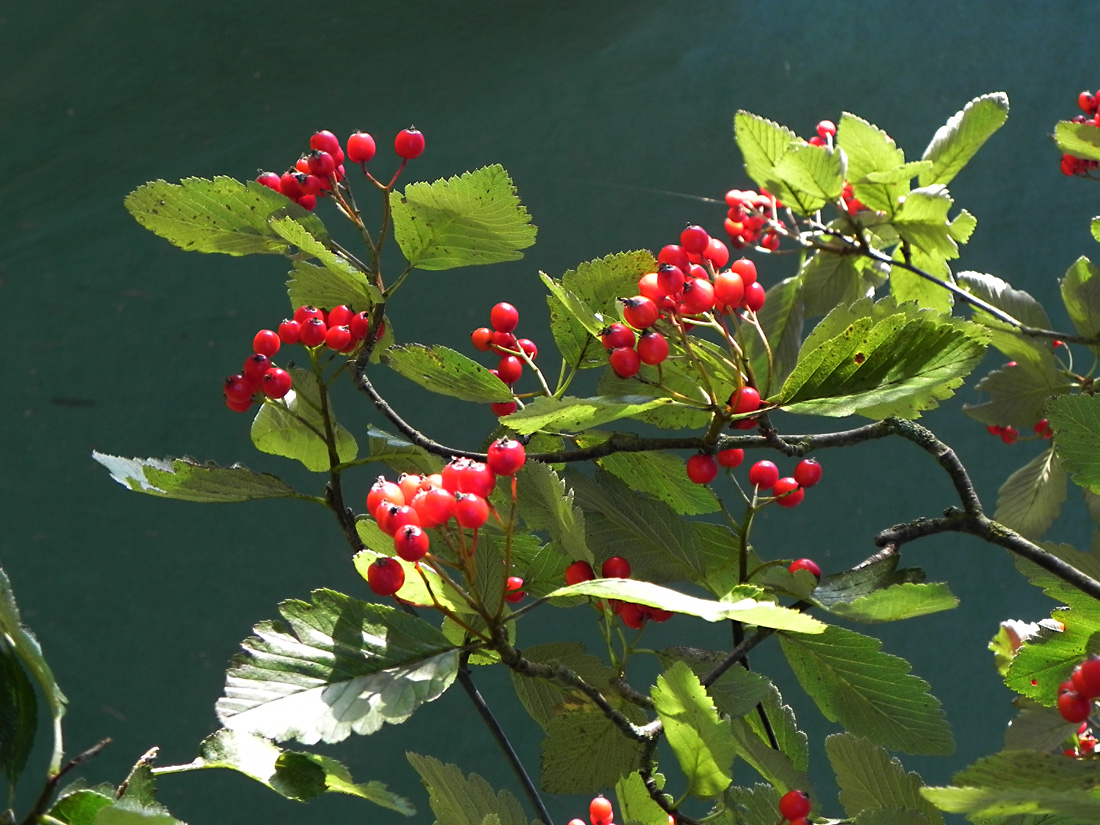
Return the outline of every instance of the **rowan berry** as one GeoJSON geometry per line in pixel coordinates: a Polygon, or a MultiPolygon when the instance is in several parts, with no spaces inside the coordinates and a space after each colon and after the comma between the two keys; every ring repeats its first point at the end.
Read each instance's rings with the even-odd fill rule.
{"type": "Polygon", "coordinates": [[[483,327],[475,330],[471,335],[471,341],[475,349],[483,352],[491,350],[493,340],[493,330],[487,327],[483,327]]]}
{"type": "Polygon", "coordinates": [[[678,267],[668,264],[662,264],[659,268],[656,274],[657,285],[662,295],[669,296],[677,295],[682,292],[684,286],[685,278],[684,272],[678,267]]]}
{"type": "Polygon", "coordinates": [[[325,320],[325,315],[323,310],[313,306],[307,305],[303,305],[295,310],[293,317],[299,324],[303,324],[311,318],[317,318],[324,322],[325,320]]]}
{"type": "Polygon", "coordinates": [[[1002,441],[1006,444],[1013,444],[1019,439],[1019,431],[1014,427],[1010,425],[1002,428],[1000,435],[1002,441]]]}
{"type": "Polygon", "coordinates": [[[835,136],[837,133],[837,127],[831,120],[822,120],[817,124],[816,129],[817,135],[822,138],[831,137],[835,136]]]}
{"type": "Polygon", "coordinates": [[[264,186],[277,192],[280,192],[280,177],[278,174],[271,172],[262,172],[256,179],[257,182],[264,186]]]}
{"type": "Polygon", "coordinates": [[[509,576],[506,582],[506,592],[504,598],[510,603],[515,603],[521,601],[526,595],[523,589],[524,581],[521,577],[515,576],[509,576]]]}
{"type": "Polygon", "coordinates": [[[363,132],[357,132],[349,136],[346,145],[346,154],[349,161],[362,164],[370,161],[374,156],[376,149],[376,144],[374,139],[370,134],[363,132]]]}
{"type": "Polygon", "coordinates": [[[643,627],[648,617],[648,611],[644,606],[629,602],[622,602],[618,613],[625,626],[631,629],[638,630],[643,627]]]}
{"type": "Polygon", "coordinates": [[[626,325],[619,323],[612,323],[601,331],[600,336],[603,345],[608,351],[624,347],[633,348],[636,338],[635,332],[626,325]]]}
{"type": "Polygon", "coordinates": [[[279,399],[286,396],[290,390],[292,385],[292,377],[288,372],[280,368],[272,367],[265,372],[262,379],[261,386],[264,394],[273,399],[279,399]]]}
{"type": "Polygon", "coordinates": [[[239,405],[251,402],[258,388],[257,384],[242,374],[226,377],[223,388],[224,394],[227,400],[239,405]]]}
{"type": "Polygon", "coordinates": [[[421,526],[418,513],[408,504],[382,506],[376,511],[378,515],[376,519],[379,527],[390,536],[395,536],[399,530],[409,525],[421,526]]]}
{"type": "Polygon", "coordinates": [[[338,138],[329,130],[321,130],[314,133],[310,139],[310,147],[314,150],[324,151],[333,154],[342,153],[338,138]]]}
{"type": "Polygon", "coordinates": [[[666,360],[669,354],[669,345],[664,335],[654,330],[648,330],[640,336],[637,346],[637,353],[642,363],[653,365],[659,364],[666,360]]]}
{"type": "Polygon", "coordinates": [[[610,363],[614,371],[619,377],[628,378],[637,374],[641,365],[641,359],[637,351],[630,347],[621,347],[612,350],[609,357],[610,363]]]}
{"type": "Polygon", "coordinates": [[[590,563],[585,560],[577,560],[572,563],[566,568],[564,576],[567,584],[571,585],[595,579],[596,575],[590,563]]]}
{"type": "Polygon", "coordinates": [[[663,247],[658,254],[657,258],[658,264],[667,264],[679,268],[682,272],[687,270],[691,263],[688,251],[679,245],[671,244],[663,247]]]}
{"type": "Polygon", "coordinates": [[[680,244],[689,254],[700,254],[704,253],[710,240],[710,235],[703,227],[696,225],[689,225],[681,232],[680,239],[680,244]]]}
{"type": "Polygon", "coordinates": [[[517,382],[522,375],[523,369],[523,363],[518,357],[511,355],[507,355],[501,358],[497,368],[497,376],[506,384],[511,385],[517,382]]]}
{"type": "Polygon", "coordinates": [[[252,403],[252,399],[250,398],[244,401],[235,401],[226,396],[225,400],[226,406],[230,409],[236,412],[247,412],[251,407],[252,403]]]}
{"type": "Polygon", "coordinates": [[[740,391],[730,396],[729,403],[732,414],[741,414],[754,412],[759,409],[761,403],[758,390],[750,386],[744,386],[740,391]]]}
{"type": "Polygon", "coordinates": [[[532,362],[537,358],[538,352],[537,345],[530,339],[525,338],[523,339],[519,339],[516,343],[518,350],[522,351],[532,362]]]}
{"type": "Polygon", "coordinates": [[[796,467],[793,474],[794,478],[801,487],[812,487],[819,482],[822,474],[822,469],[820,465],[816,460],[811,458],[802,460],[796,467]]]}
{"type": "Polygon", "coordinates": [[[742,277],[733,271],[727,270],[716,274],[713,287],[715,302],[733,307],[739,306],[744,298],[745,292],[745,286],[742,277]]]}
{"type": "Polygon", "coordinates": [[[325,334],[325,343],[328,348],[338,352],[343,352],[356,342],[348,325],[340,326],[329,326],[325,334]]]}
{"type": "Polygon", "coordinates": [[[367,511],[377,522],[379,519],[376,511],[382,504],[387,502],[392,505],[400,505],[405,503],[404,493],[398,484],[387,480],[383,476],[379,476],[368,492],[366,500],[367,511]]]}
{"type": "Polygon", "coordinates": [[[592,825],[608,825],[612,822],[613,816],[613,807],[611,802],[601,795],[592,799],[590,805],[590,818],[592,825]]]}
{"type": "Polygon", "coordinates": [[[301,326],[300,342],[307,347],[316,347],[322,344],[326,340],[327,330],[325,322],[321,319],[317,317],[309,317],[301,326]]]}
{"type": "Polygon", "coordinates": [[[304,194],[296,200],[299,206],[300,206],[308,211],[312,211],[315,209],[316,201],[316,196],[312,194],[304,194]]]}
{"type": "Polygon", "coordinates": [[[763,287],[758,281],[746,286],[743,302],[746,309],[757,313],[764,305],[766,301],[766,292],[763,287]]]}
{"type": "Polygon", "coordinates": [[[334,174],[337,166],[335,159],[329,152],[315,149],[308,156],[308,166],[311,174],[323,179],[327,179],[334,174]]]}
{"type": "Polygon", "coordinates": [[[281,342],[289,345],[299,343],[301,335],[301,325],[297,320],[287,319],[279,324],[278,332],[281,342]]]}
{"type": "Polygon", "coordinates": [[[348,323],[353,337],[357,340],[364,340],[370,332],[371,316],[369,311],[364,310],[352,316],[348,323]]]}
{"type": "Polygon", "coordinates": [[[514,331],[518,325],[519,317],[518,311],[516,307],[506,302],[500,302],[493,307],[490,313],[490,320],[492,328],[497,332],[510,333],[514,331]]]}
{"type": "Polygon", "coordinates": [[[430,550],[430,540],[428,535],[419,524],[406,524],[396,531],[394,535],[394,545],[396,554],[401,558],[410,562],[420,561],[430,550]]]}
{"type": "Polygon", "coordinates": [[[271,366],[271,361],[269,357],[263,354],[255,353],[247,358],[244,363],[242,369],[242,374],[245,378],[254,383],[259,383],[262,379],[264,374],[271,366]]]}
{"type": "Polygon", "coordinates": [[[714,287],[709,280],[694,278],[689,278],[684,284],[681,301],[680,312],[685,315],[698,315],[709,311],[714,308],[716,297],[714,287]]]}
{"type": "Polygon", "coordinates": [[[730,270],[739,275],[746,288],[749,284],[757,282],[758,275],[755,263],[751,260],[746,258],[742,258],[730,264],[730,270]]]}
{"type": "Polygon", "coordinates": [[[606,578],[622,578],[626,579],[630,578],[631,572],[631,566],[627,560],[619,556],[612,556],[605,560],[601,567],[601,577],[606,578]]]}
{"type": "Polygon", "coordinates": [[[414,127],[410,127],[399,132],[395,138],[394,146],[396,154],[406,160],[415,158],[421,155],[425,147],[425,139],[422,133],[414,127]]]}
{"type": "Polygon", "coordinates": [[[740,448],[734,448],[719,451],[716,457],[718,464],[723,467],[730,468],[736,468],[743,462],[744,456],[744,450],[740,448]]]}
{"type": "Polygon", "coordinates": [[[493,350],[500,351],[504,350],[515,351],[517,347],[517,340],[515,335],[510,332],[493,332],[492,337],[493,350]]]}
{"type": "Polygon", "coordinates": [[[368,567],[367,576],[369,588],[376,594],[382,596],[391,596],[398,592],[404,584],[405,575],[404,570],[398,561],[391,557],[381,557],[368,567]]]}
{"type": "Polygon", "coordinates": [[[503,417],[512,414],[518,409],[518,404],[514,401],[509,402],[500,402],[492,403],[490,406],[494,414],[499,417],[503,417]]]}
{"type": "Polygon", "coordinates": [[[1100,697],[1100,658],[1093,656],[1087,659],[1079,665],[1075,672],[1080,674],[1080,681],[1082,685],[1079,689],[1079,693],[1083,696],[1090,699],[1100,697]]]}
{"type": "Polygon", "coordinates": [[[798,505],[804,498],[804,491],[795,479],[791,477],[785,477],[777,480],[772,489],[772,494],[775,498],[778,505],[784,507],[793,507],[798,505]]]}
{"type": "Polygon", "coordinates": [[[1058,710],[1065,720],[1072,723],[1085,722],[1089,717],[1092,710],[1092,701],[1080,695],[1074,690],[1060,691],[1057,701],[1058,710]]]}
{"type": "Polygon", "coordinates": [[[712,237],[703,256],[717,269],[725,266],[729,260],[730,254],[727,246],[722,241],[712,237]]]}
{"type": "Polygon", "coordinates": [[[687,459],[686,472],[689,480],[697,484],[708,484],[717,477],[719,470],[718,461],[714,455],[699,453],[687,459]]]}
{"type": "Polygon", "coordinates": [[[750,469],[748,478],[750,483],[759,488],[771,490],[779,479],[779,472],[777,466],[772,462],[767,460],[763,460],[755,463],[750,469]]]}
{"type": "Polygon", "coordinates": [[[269,329],[264,329],[257,332],[253,341],[254,352],[260,354],[270,357],[274,355],[278,352],[281,342],[278,333],[269,329]]]}
{"type": "Polygon", "coordinates": [[[411,505],[418,513],[422,528],[429,529],[444,524],[455,514],[455,499],[454,494],[440,487],[432,487],[432,488],[418,492],[412,500],[411,505]]]}
{"type": "Polygon", "coordinates": [[[485,499],[489,498],[493,491],[496,481],[496,474],[487,464],[476,461],[469,461],[459,470],[457,480],[457,492],[475,495],[485,499]]]}
{"type": "Polygon", "coordinates": [[[1036,434],[1045,439],[1049,439],[1053,436],[1052,428],[1050,427],[1048,419],[1042,419],[1034,425],[1034,430],[1036,434]]]}
{"type": "Polygon", "coordinates": [[[623,316],[627,323],[638,330],[645,329],[653,325],[658,319],[659,311],[655,302],[649,298],[641,295],[619,300],[623,305],[623,316]]]}
{"type": "Polygon", "coordinates": [[[505,437],[493,442],[488,449],[486,464],[497,476],[512,476],[524,465],[526,459],[524,445],[516,440],[505,437]]]}
{"type": "Polygon", "coordinates": [[[805,791],[799,790],[790,790],[780,799],[779,808],[780,815],[789,820],[795,820],[806,816],[810,813],[812,806],[809,795],[805,791]]]}
{"type": "Polygon", "coordinates": [[[489,506],[486,500],[478,495],[459,493],[456,498],[455,512],[454,516],[459,525],[465,528],[475,529],[479,528],[489,519],[489,506]]]}

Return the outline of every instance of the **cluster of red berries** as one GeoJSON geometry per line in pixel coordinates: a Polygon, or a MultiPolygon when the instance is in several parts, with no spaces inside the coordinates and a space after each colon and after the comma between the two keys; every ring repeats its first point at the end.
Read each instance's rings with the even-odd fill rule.
{"type": "Polygon", "coordinates": [[[1100,656],[1091,656],[1075,667],[1070,678],[1062,683],[1058,689],[1057,707],[1060,713],[1068,722],[1077,723],[1085,722],[1091,715],[1093,708],[1093,700],[1100,697],[1100,656]]]}
{"type": "Polygon", "coordinates": [[[764,190],[759,191],[731,189],[726,194],[727,216],[724,222],[724,227],[730,239],[730,245],[737,249],[758,245],[771,251],[778,250],[780,243],[780,235],[773,229],[768,227],[772,221],[783,227],[783,221],[778,218],[778,211],[784,205],[772,195],[764,190]]]}
{"type": "MultiPolygon", "coordinates": [[[[526,462],[525,447],[518,441],[505,437],[497,440],[490,446],[485,463],[465,458],[453,458],[438,474],[422,475],[405,473],[393,482],[380,475],[366,496],[366,509],[382,531],[392,537],[396,556],[409,562],[418,562],[430,552],[431,546],[428,530],[441,527],[453,520],[462,528],[478,530],[488,519],[492,510],[488,500],[496,484],[497,476],[513,476],[526,462]]],[[[404,583],[404,571],[393,557],[382,557],[368,567],[368,584],[377,595],[388,596],[395,594],[404,583]]],[[[514,602],[523,598],[521,577],[509,577],[507,600],[514,602]]]]}
{"type": "MultiPolygon", "coordinates": [[[[618,615],[626,626],[632,629],[641,629],[649,619],[661,624],[675,615],[671,611],[614,599],[610,599],[609,604],[614,614],[618,615]]],[[[601,567],[601,578],[631,579],[631,566],[625,558],[618,556],[612,556],[605,560],[601,567]]],[[[572,585],[595,579],[596,575],[590,563],[585,560],[577,560],[568,566],[565,572],[565,584],[572,585]]]]}
{"type": "Polygon", "coordinates": [[[1072,740],[1071,747],[1066,748],[1063,752],[1065,756],[1072,758],[1079,758],[1089,756],[1097,753],[1098,745],[1097,739],[1087,722],[1083,722],[1075,732],[1072,740]]]}
{"type": "MultiPolygon", "coordinates": [[[[310,140],[310,152],[302,155],[292,168],[280,175],[273,172],[262,172],[256,177],[257,182],[284,195],[307,210],[314,210],[318,198],[329,194],[345,177],[345,160],[365,166],[374,156],[376,149],[375,139],[366,132],[356,132],[348,138],[345,151],[337,137],[327,129],[315,133],[310,140]]],[[[419,156],[424,151],[424,135],[413,127],[399,132],[395,139],[395,152],[406,161],[419,156]]]]}
{"type": "Polygon", "coordinates": [[[680,245],[665,245],[657,255],[658,269],[639,278],[637,295],[620,299],[625,323],[612,323],[600,332],[601,342],[608,352],[611,366],[619,377],[628,378],[638,374],[642,364],[659,365],[669,356],[669,343],[663,332],[656,327],[662,319],[668,320],[674,329],[686,331],[691,328],[691,320],[710,312],[723,313],[741,310],[758,311],[765,302],[765,290],[758,281],[755,263],[746,259],[734,261],[728,269],[721,269],[729,262],[729,252],[725,244],[711,237],[702,227],[691,225],[682,232],[680,245]]]}
{"type": "MultiPolygon", "coordinates": [[[[1010,425],[991,425],[986,428],[990,434],[1000,437],[1005,444],[1012,444],[1019,440],[1020,434],[1017,428],[1010,425]]],[[[1048,419],[1042,419],[1032,426],[1036,436],[1044,439],[1048,439],[1052,438],[1053,432],[1050,426],[1048,419]]]]}
{"type": "MultiPolygon", "coordinates": [[[[748,480],[756,489],[759,494],[768,490],[778,505],[791,508],[802,502],[805,488],[812,487],[820,481],[822,469],[818,462],[813,458],[801,460],[790,477],[780,477],[777,465],[769,460],[758,461],[749,469],[748,480]]],[[[738,448],[719,451],[716,455],[699,453],[689,458],[686,467],[687,477],[696,484],[708,484],[716,479],[720,467],[735,468],[742,463],[744,456],[743,450],[738,448]]]]}
{"type": "MultiPolygon", "coordinates": [[[[519,312],[511,303],[500,302],[490,310],[490,327],[477,328],[471,335],[472,344],[478,351],[495,353],[501,356],[496,368],[489,370],[510,388],[522,377],[524,363],[533,363],[539,352],[534,342],[526,338],[518,339],[514,333],[519,324],[519,312]]],[[[518,405],[515,401],[491,403],[492,411],[499,417],[508,415],[516,411],[518,405]]]]}
{"type": "MultiPolygon", "coordinates": [[[[1072,122],[1088,124],[1100,128],[1100,91],[1095,94],[1087,90],[1080,93],[1078,99],[1078,104],[1083,113],[1072,118],[1072,122]]],[[[1088,175],[1090,171],[1100,166],[1100,161],[1082,159],[1069,154],[1063,154],[1060,166],[1062,173],[1067,176],[1088,175]]]]}
{"type": "Polygon", "coordinates": [[[276,331],[262,328],[253,338],[253,354],[247,358],[241,372],[226,378],[223,388],[227,406],[236,412],[246,412],[254,402],[265,396],[274,399],[284,398],[291,389],[292,380],[288,372],[274,365],[271,359],[279,350],[282,344],[301,344],[310,348],[325,346],[340,353],[351,353],[370,332],[370,314],[366,310],[357,313],[344,304],[326,311],[310,306],[298,307],[292,319],[284,319],[276,331]]]}
{"type": "Polygon", "coordinates": [[[809,825],[808,815],[812,809],[812,805],[809,795],[803,790],[794,789],[788,792],[781,797],[779,804],[780,815],[791,825],[809,825]]]}

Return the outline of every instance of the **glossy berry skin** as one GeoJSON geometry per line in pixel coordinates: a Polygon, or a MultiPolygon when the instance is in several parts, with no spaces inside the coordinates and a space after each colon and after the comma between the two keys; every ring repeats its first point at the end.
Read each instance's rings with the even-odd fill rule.
{"type": "Polygon", "coordinates": [[[794,471],[793,476],[799,485],[805,488],[814,486],[821,479],[822,473],[821,465],[814,459],[803,459],[796,467],[794,471]]]}
{"type": "Polygon", "coordinates": [[[728,468],[736,468],[743,462],[744,456],[744,450],[740,448],[722,450],[717,453],[716,459],[719,465],[728,468]]]}
{"type": "Polygon", "coordinates": [[[757,313],[764,305],[766,301],[766,293],[762,285],[758,281],[746,286],[743,302],[746,309],[757,313]]]}
{"type": "Polygon", "coordinates": [[[637,374],[641,365],[641,359],[637,351],[630,347],[623,347],[613,350],[610,354],[609,359],[612,368],[619,377],[624,378],[628,378],[637,374]]]}
{"type": "Polygon", "coordinates": [[[242,374],[226,377],[223,389],[224,394],[227,400],[237,404],[250,403],[257,390],[257,384],[242,374]]]}
{"type": "Polygon", "coordinates": [[[279,325],[278,332],[279,337],[282,343],[290,345],[299,343],[301,335],[301,326],[299,322],[291,319],[286,319],[279,325]]]}
{"type": "Polygon", "coordinates": [[[719,470],[719,464],[715,456],[703,453],[699,453],[690,457],[686,464],[686,472],[689,480],[697,484],[706,484],[711,482],[717,477],[719,470]]]}
{"type": "Polygon", "coordinates": [[[690,254],[703,254],[707,248],[710,240],[710,235],[703,227],[696,225],[689,225],[681,232],[680,239],[680,245],[690,254]]]}
{"type": "Polygon", "coordinates": [[[760,408],[760,396],[758,390],[752,387],[745,386],[739,392],[730,398],[730,402],[731,412],[735,414],[741,414],[754,412],[760,408]]]}
{"type": "Polygon", "coordinates": [[[421,527],[428,529],[442,525],[453,517],[456,503],[454,494],[438,487],[418,492],[411,502],[411,506],[419,515],[421,527]]]}
{"type": "Polygon", "coordinates": [[[311,317],[301,324],[301,328],[300,343],[308,347],[316,347],[325,342],[328,330],[324,321],[319,318],[311,317]]]}
{"type": "Polygon", "coordinates": [[[338,138],[331,131],[325,130],[321,130],[311,135],[310,144],[311,149],[330,153],[334,155],[343,155],[338,138]]]}
{"type": "Polygon", "coordinates": [[[515,576],[511,576],[507,578],[506,587],[505,600],[510,603],[516,603],[522,600],[526,595],[523,590],[524,581],[521,577],[515,576]]]}
{"type": "Polygon", "coordinates": [[[567,567],[564,575],[566,583],[570,585],[592,580],[596,578],[595,573],[590,563],[585,560],[576,560],[567,567]]]}
{"type": "Polygon", "coordinates": [[[281,341],[277,332],[265,329],[258,331],[254,337],[253,345],[255,353],[271,357],[277,353],[280,347],[281,341]]]}
{"type": "Polygon", "coordinates": [[[643,627],[648,617],[648,613],[647,608],[637,604],[628,602],[623,602],[620,607],[619,614],[620,618],[625,626],[634,630],[638,630],[643,627]]]}
{"type": "Polygon", "coordinates": [[[822,120],[817,124],[816,129],[817,135],[822,138],[831,137],[835,136],[837,132],[837,128],[834,122],[827,120],[822,120]]]}
{"type": "Polygon", "coordinates": [[[771,490],[779,479],[779,472],[777,466],[771,461],[763,460],[754,464],[750,469],[748,478],[750,483],[756,487],[771,490]]]}
{"type": "Polygon", "coordinates": [[[421,155],[425,147],[425,139],[422,133],[413,127],[400,131],[395,138],[394,146],[396,154],[406,160],[413,159],[421,155]]]}
{"type": "Polygon", "coordinates": [[[312,318],[317,318],[324,322],[325,320],[325,315],[323,310],[309,305],[303,305],[295,310],[293,318],[301,324],[305,323],[312,318]]]}
{"type": "Polygon", "coordinates": [[[355,341],[349,326],[343,325],[341,326],[329,326],[325,335],[325,343],[328,348],[338,352],[345,352],[355,341]]]}
{"type": "Polygon", "coordinates": [[[370,161],[374,156],[376,149],[376,144],[374,139],[370,134],[363,132],[356,132],[348,138],[346,146],[346,156],[349,161],[353,163],[365,163],[370,161]]]}
{"type": "Polygon", "coordinates": [[[791,477],[785,477],[779,479],[773,487],[772,494],[776,499],[776,504],[783,507],[793,507],[798,505],[804,498],[804,491],[795,479],[791,477]]]}
{"type": "Polygon", "coordinates": [[[463,528],[478,529],[489,519],[489,507],[487,501],[482,497],[472,494],[461,494],[456,495],[455,519],[463,528]]]}
{"type": "Polygon", "coordinates": [[[1057,702],[1058,710],[1065,720],[1072,723],[1078,723],[1086,721],[1090,716],[1092,709],[1092,701],[1072,690],[1060,692],[1057,702]]]}
{"type": "Polygon", "coordinates": [[[515,356],[508,355],[501,358],[497,368],[498,377],[506,384],[511,385],[517,382],[522,375],[523,369],[523,362],[515,356]]]}
{"type": "Polygon", "coordinates": [[[492,412],[499,417],[504,417],[513,413],[518,409],[518,404],[514,401],[509,402],[498,402],[490,405],[492,412]]]}
{"type": "Polygon", "coordinates": [[[612,822],[613,816],[613,810],[612,803],[603,796],[599,796],[592,799],[590,806],[590,820],[593,825],[608,825],[612,822]]]}
{"type": "Polygon", "coordinates": [[[457,480],[457,492],[479,496],[487,500],[492,493],[496,482],[496,476],[493,470],[485,463],[470,460],[459,472],[457,480]]]}
{"type": "Polygon", "coordinates": [[[620,323],[613,323],[601,331],[601,341],[606,350],[612,350],[620,348],[633,348],[636,340],[636,333],[629,327],[620,323]]]}
{"type": "Polygon", "coordinates": [[[352,316],[348,324],[354,340],[362,340],[366,338],[370,331],[371,320],[369,311],[365,310],[352,316]]]}
{"type": "Polygon", "coordinates": [[[795,560],[789,565],[788,569],[792,574],[798,570],[807,570],[813,574],[816,578],[820,579],[821,575],[821,570],[818,564],[811,559],[804,558],[795,560]]]}
{"type": "Polygon", "coordinates": [[[758,274],[755,264],[752,260],[746,258],[742,258],[730,264],[730,270],[740,276],[743,283],[746,286],[757,281],[758,274]]]}
{"type": "Polygon", "coordinates": [[[490,350],[493,344],[493,330],[487,327],[483,327],[475,330],[471,335],[471,341],[475,349],[479,351],[485,352],[490,350]]]}
{"type": "Polygon", "coordinates": [[[286,371],[280,368],[272,367],[265,372],[261,382],[261,387],[265,395],[274,399],[279,399],[285,397],[291,389],[292,383],[291,375],[286,371]]]}
{"type": "Polygon", "coordinates": [[[678,267],[667,264],[662,264],[657,273],[657,285],[662,295],[671,296],[680,293],[683,289],[685,279],[684,272],[678,267]]]}
{"type": "Polygon", "coordinates": [[[399,485],[379,476],[368,492],[366,499],[367,512],[378,521],[377,509],[386,502],[392,505],[405,504],[404,494],[399,485]]]}
{"type": "Polygon", "coordinates": [[[326,324],[330,327],[345,325],[350,325],[352,319],[356,314],[351,308],[346,305],[338,305],[329,310],[326,317],[326,324]]]}
{"type": "Polygon", "coordinates": [[[524,465],[526,459],[524,446],[521,442],[505,437],[495,441],[488,447],[486,464],[497,476],[512,476],[524,465]]]}
{"type": "Polygon", "coordinates": [[[1080,664],[1074,672],[1074,683],[1078,685],[1078,690],[1081,695],[1089,699],[1100,697],[1100,658],[1092,656],[1080,664]]]}
{"type": "Polygon", "coordinates": [[[659,316],[659,311],[655,302],[646,297],[640,295],[620,300],[623,305],[623,315],[626,322],[636,329],[641,330],[652,326],[657,320],[659,316]]]}
{"type": "Polygon", "coordinates": [[[389,557],[382,557],[370,565],[367,572],[368,584],[371,590],[376,594],[382,596],[392,596],[400,590],[404,583],[405,576],[404,570],[396,559],[389,557]]]}
{"type": "Polygon", "coordinates": [[[804,791],[795,789],[788,792],[780,799],[779,806],[780,815],[789,820],[793,820],[805,817],[810,813],[812,807],[809,795],[804,791]]]}
{"type": "Polygon", "coordinates": [[[678,245],[670,244],[662,248],[658,254],[657,258],[658,264],[667,264],[679,268],[682,272],[686,272],[690,266],[691,262],[688,251],[678,245]]]}
{"type": "Polygon", "coordinates": [[[506,302],[500,302],[493,307],[490,313],[490,322],[493,329],[498,332],[509,333],[514,331],[518,325],[519,319],[519,314],[516,307],[506,302]]]}
{"type": "Polygon", "coordinates": [[[606,578],[630,578],[631,572],[631,568],[629,562],[625,559],[619,556],[612,556],[603,562],[601,569],[601,577],[606,578]]]}
{"type": "Polygon", "coordinates": [[[714,281],[714,296],[716,303],[722,304],[733,307],[739,306],[744,298],[745,290],[745,285],[740,275],[731,271],[723,271],[716,275],[714,281]]]}
{"type": "Polygon", "coordinates": [[[680,311],[682,315],[698,315],[709,311],[714,308],[716,298],[713,284],[707,279],[689,278],[685,283],[681,299],[680,311]]]}
{"type": "Polygon", "coordinates": [[[706,259],[716,268],[720,268],[725,266],[729,260],[730,255],[728,247],[720,240],[712,237],[709,242],[706,250],[703,254],[706,259]]]}
{"type": "Polygon", "coordinates": [[[669,354],[669,345],[666,338],[660,333],[652,329],[643,333],[639,339],[636,350],[642,363],[650,365],[657,365],[666,360],[669,354]]]}
{"type": "Polygon", "coordinates": [[[256,182],[264,186],[277,192],[280,192],[280,176],[272,172],[263,172],[256,178],[256,182]]]}
{"type": "Polygon", "coordinates": [[[262,379],[264,374],[271,366],[271,361],[269,357],[261,354],[255,353],[245,360],[243,365],[241,374],[248,380],[258,384],[262,379]]]}
{"type": "Polygon", "coordinates": [[[419,525],[407,524],[399,529],[394,536],[394,543],[395,551],[400,558],[410,562],[416,562],[426,556],[430,548],[430,540],[427,533],[419,525]]]}

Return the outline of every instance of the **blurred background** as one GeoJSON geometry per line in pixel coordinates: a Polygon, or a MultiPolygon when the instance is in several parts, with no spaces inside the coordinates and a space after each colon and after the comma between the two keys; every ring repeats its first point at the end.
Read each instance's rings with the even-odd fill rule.
{"type": "MultiPolygon", "coordinates": [[[[256,621],[275,616],[277,602],[327,586],[365,597],[344,544],[323,511],[305,504],[193,505],[128,494],[90,457],[93,449],[128,456],[192,456],[284,474],[305,489],[321,483],[250,447],[249,418],[226,410],[219,385],[250,352],[251,335],[288,315],[282,258],[188,255],[140,228],[122,207],[123,196],[146,180],[222,175],[244,179],[292,164],[317,129],[372,131],[381,149],[372,169],[393,169],[392,135],[413,123],[426,134],[427,151],[404,172],[404,184],[501,162],[511,174],[540,234],[522,262],[424,275],[404,289],[390,315],[399,339],[443,343],[473,355],[467,337],[499,299],[520,307],[522,331],[551,354],[539,269],[555,276],[594,256],[673,243],[688,220],[720,231],[726,189],[750,186],[732,140],[732,115],[743,108],[810,135],[818,121],[852,111],[888,131],[912,160],[946,119],[979,93],[1005,90],[1013,103],[1009,120],[950,187],[957,203],[978,217],[978,228],[956,267],[998,274],[1046,303],[1057,326],[1068,327],[1056,283],[1074,259],[1095,249],[1087,228],[1098,192],[1088,182],[1063,178],[1049,134],[1057,120],[1074,116],[1078,91],[1100,85],[1095,46],[1074,4],[786,2],[401,2],[64,2],[0,6],[0,298],[10,321],[0,443],[3,526],[0,559],[70,703],[66,726],[70,754],[110,735],[114,743],[82,771],[89,782],[118,782],[146,748],[161,746],[160,765],[191,761],[199,741],[218,727],[213,710],[227,661],[256,621]]],[[[1022,584],[1003,552],[962,537],[943,537],[908,548],[905,561],[948,583],[963,600],[958,610],[882,629],[887,650],[908,657],[957,723],[958,754],[948,759],[903,758],[932,784],[999,746],[1011,708],[985,648],[1002,618],[1039,619],[1052,606],[1022,584]]],[[[798,509],[764,518],[755,542],[767,556],[814,556],[828,572],[863,559],[878,529],[955,504],[946,478],[925,454],[902,442],[820,455],[826,477],[798,509]]],[[[430,811],[403,751],[427,752],[520,793],[463,694],[456,689],[402,726],[325,750],[349,764],[357,781],[382,780],[430,811]]],[[[401,820],[356,799],[325,798],[300,806],[230,772],[209,771],[160,780],[161,800],[191,823],[401,820]]],[[[976,393],[967,390],[924,420],[962,454],[989,506],[1002,479],[1039,451],[1035,442],[1006,446],[956,410],[976,393]]],[[[378,381],[412,422],[446,443],[475,448],[496,423],[486,408],[441,402],[393,376],[378,381]]],[[[510,699],[506,679],[477,674],[489,700],[504,702],[503,724],[537,772],[537,728],[510,699]]],[[[1055,538],[1088,548],[1092,527],[1073,493],[1055,538]]],[[[349,392],[340,403],[352,431],[383,421],[349,392]]],[[[677,618],[653,639],[706,642],[708,629],[677,618]]],[[[796,690],[787,692],[817,740],[833,729],[796,690]]],[[[766,286],[794,273],[794,257],[760,262],[766,286]]],[[[566,615],[546,612],[526,624],[522,644],[545,638],[539,625],[566,615]]],[[[578,800],[556,800],[549,809],[562,823],[583,811],[578,800]]],[[[812,754],[820,791],[829,789],[821,745],[812,754]]],[[[793,685],[789,672],[766,652],[759,661],[793,685]]],[[[318,214],[335,226],[336,213],[324,202],[318,214]]]]}

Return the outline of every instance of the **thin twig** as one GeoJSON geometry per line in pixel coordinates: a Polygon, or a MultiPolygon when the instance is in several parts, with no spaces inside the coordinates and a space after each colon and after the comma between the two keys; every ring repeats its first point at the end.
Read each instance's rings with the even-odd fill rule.
{"type": "Polygon", "coordinates": [[[58,785],[63,776],[74,768],[96,756],[105,747],[113,741],[109,738],[105,738],[88,749],[69,760],[58,772],[48,778],[34,806],[23,821],[22,825],[33,825],[46,813],[58,785]]]}

